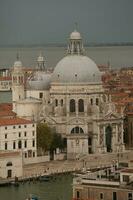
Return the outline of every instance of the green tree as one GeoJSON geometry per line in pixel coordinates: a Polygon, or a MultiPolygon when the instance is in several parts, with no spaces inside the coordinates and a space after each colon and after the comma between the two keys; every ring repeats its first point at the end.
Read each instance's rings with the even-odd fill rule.
{"type": "Polygon", "coordinates": [[[53,138],[50,149],[52,151],[56,149],[56,148],[63,149],[65,148],[64,143],[64,141],[61,135],[62,134],[55,133],[54,131],[53,136],[53,138]]]}
{"type": "Polygon", "coordinates": [[[45,151],[51,150],[50,149],[53,139],[53,134],[50,128],[48,127],[46,123],[39,123],[37,126],[37,148],[42,150],[45,151]]]}

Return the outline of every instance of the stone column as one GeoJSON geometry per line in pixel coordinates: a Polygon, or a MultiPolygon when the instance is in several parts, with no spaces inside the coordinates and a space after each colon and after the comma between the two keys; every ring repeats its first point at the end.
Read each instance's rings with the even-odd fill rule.
{"type": "Polygon", "coordinates": [[[87,116],[87,98],[85,98],[84,101],[84,115],[87,116]]]}
{"type": "Polygon", "coordinates": [[[75,100],[76,106],[76,116],[78,116],[78,100],[77,99],[75,100]]]}
{"type": "Polygon", "coordinates": [[[68,96],[66,96],[66,114],[68,118],[70,113],[69,107],[70,101],[69,103],[70,100],[68,96]]]}

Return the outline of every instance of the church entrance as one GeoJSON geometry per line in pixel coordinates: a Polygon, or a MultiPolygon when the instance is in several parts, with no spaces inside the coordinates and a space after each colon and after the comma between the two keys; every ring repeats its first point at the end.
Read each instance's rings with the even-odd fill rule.
{"type": "Polygon", "coordinates": [[[111,152],[112,150],[112,129],[110,125],[108,126],[107,126],[105,130],[106,134],[105,133],[106,141],[105,139],[106,142],[107,152],[111,152]]]}
{"type": "Polygon", "coordinates": [[[8,170],[7,171],[7,178],[11,178],[12,176],[12,170],[10,169],[8,170]]]}

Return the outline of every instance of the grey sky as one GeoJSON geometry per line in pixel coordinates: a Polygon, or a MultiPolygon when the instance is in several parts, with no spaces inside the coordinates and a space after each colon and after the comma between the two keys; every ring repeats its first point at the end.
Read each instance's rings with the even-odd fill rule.
{"type": "Polygon", "coordinates": [[[65,43],[69,33],[74,30],[74,23],[78,22],[78,28],[84,37],[85,42],[133,42],[133,0],[0,0],[0,45],[12,45],[23,44],[27,45],[32,44],[59,43],[65,43]]]}

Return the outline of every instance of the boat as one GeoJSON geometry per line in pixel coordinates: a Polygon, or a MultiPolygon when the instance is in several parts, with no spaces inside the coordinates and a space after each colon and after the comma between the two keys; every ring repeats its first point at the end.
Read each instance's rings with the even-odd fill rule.
{"type": "Polygon", "coordinates": [[[29,195],[29,197],[24,200],[39,200],[39,198],[37,196],[33,195],[29,195]]]}
{"type": "Polygon", "coordinates": [[[43,176],[40,176],[39,179],[41,181],[46,181],[47,182],[51,180],[51,176],[47,175],[43,176]]]}

